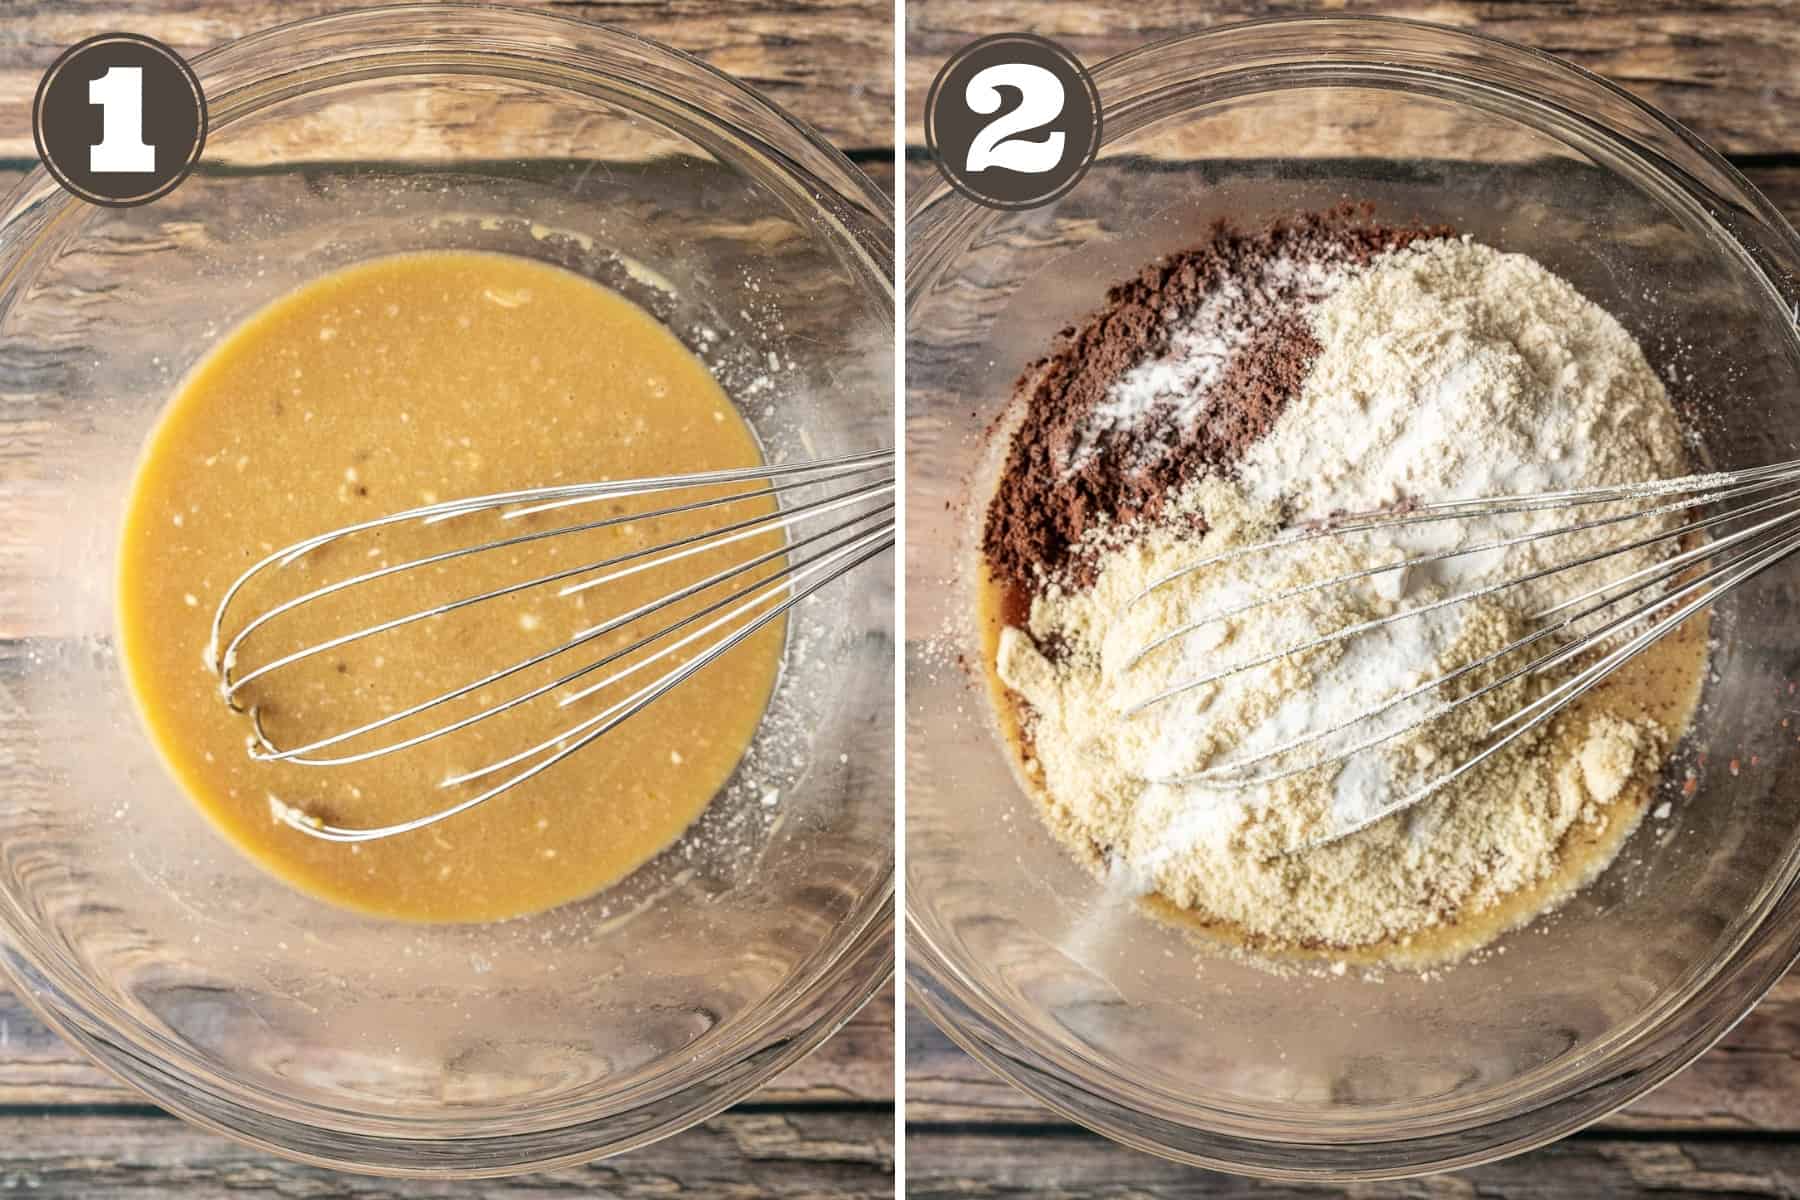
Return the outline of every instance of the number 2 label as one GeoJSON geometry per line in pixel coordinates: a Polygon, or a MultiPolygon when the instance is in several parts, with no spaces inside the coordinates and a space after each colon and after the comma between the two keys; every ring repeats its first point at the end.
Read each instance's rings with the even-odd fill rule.
{"type": "Polygon", "coordinates": [[[941,68],[927,93],[924,128],[927,146],[945,180],[965,197],[987,207],[1017,211],[1038,207],[1068,192],[1085,174],[1097,157],[1101,139],[1101,100],[1092,77],[1068,49],[1032,34],[1009,33],[978,39],[958,51],[941,68]]]}
{"type": "Polygon", "coordinates": [[[974,174],[994,166],[1031,175],[1054,171],[1063,158],[1065,133],[1056,131],[1036,140],[1013,136],[1049,123],[1063,114],[1065,87],[1053,72],[1030,63],[997,63],[978,72],[967,83],[964,100],[971,111],[983,115],[998,111],[1003,101],[1000,87],[1016,88],[1022,98],[1018,106],[984,126],[971,143],[966,154],[965,170],[974,174]]]}
{"type": "Polygon", "coordinates": [[[88,83],[88,101],[102,109],[102,139],[90,148],[90,170],[97,173],[151,173],[155,171],[155,147],[143,142],[143,114],[144,94],[143,71],[141,67],[112,66],[88,83]]]}

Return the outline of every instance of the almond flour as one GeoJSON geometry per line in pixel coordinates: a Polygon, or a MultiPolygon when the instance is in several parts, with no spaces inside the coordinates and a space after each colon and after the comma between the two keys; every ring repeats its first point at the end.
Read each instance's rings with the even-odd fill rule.
{"type": "MultiPolygon", "coordinates": [[[[1161,525],[1102,555],[1096,583],[1083,591],[1049,590],[1033,603],[1029,630],[1003,634],[997,670],[1034,712],[1033,740],[1056,834],[1145,892],[1224,921],[1266,946],[1354,948],[1399,940],[1450,922],[1550,876],[1571,829],[1596,822],[1632,776],[1657,764],[1664,735],[1656,725],[1596,713],[1520,739],[1468,777],[1404,813],[1325,847],[1300,850],[1336,818],[1356,819],[1360,808],[1417,785],[1480,746],[1490,722],[1528,696],[1521,687],[1504,688],[1344,767],[1250,788],[1220,789],[1173,780],[1226,760],[1236,761],[1505,645],[1525,628],[1517,612],[1490,601],[1473,603],[1456,630],[1408,630],[1282,658],[1124,718],[1120,711],[1212,664],[1241,661],[1396,610],[1398,604],[1368,592],[1308,601],[1224,624],[1223,633],[1124,669],[1123,660],[1154,631],[1171,629],[1235,601],[1249,589],[1276,591],[1364,564],[1337,540],[1321,539],[1283,566],[1203,571],[1158,591],[1117,620],[1125,601],[1194,558],[1192,538],[1175,526],[1161,525]],[[1069,649],[1053,664],[1034,645],[1054,638],[1069,649]],[[1405,664],[1404,674],[1369,669],[1379,659],[1405,664]]],[[[1212,529],[1204,539],[1209,552],[1261,538],[1274,513],[1250,511],[1229,484],[1203,483],[1170,507],[1174,515],[1202,505],[1212,529]]]]}

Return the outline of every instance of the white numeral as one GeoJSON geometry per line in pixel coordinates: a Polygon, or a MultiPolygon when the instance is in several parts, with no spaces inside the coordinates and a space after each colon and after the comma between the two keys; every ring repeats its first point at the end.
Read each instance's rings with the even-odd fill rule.
{"type": "Polygon", "coordinates": [[[1053,72],[1027,63],[1002,63],[982,69],[968,82],[964,99],[971,111],[980,114],[997,112],[1002,102],[1000,86],[1016,88],[1023,98],[1016,108],[986,125],[970,144],[965,169],[973,174],[996,166],[1031,175],[1055,170],[1063,155],[1065,133],[1057,131],[1035,140],[1011,136],[1046,124],[1062,114],[1065,96],[1063,85],[1053,72]]]}
{"type": "Polygon", "coordinates": [[[102,140],[90,148],[90,170],[97,173],[150,173],[155,171],[155,147],[143,142],[143,68],[114,66],[89,83],[89,102],[102,108],[102,140]]]}

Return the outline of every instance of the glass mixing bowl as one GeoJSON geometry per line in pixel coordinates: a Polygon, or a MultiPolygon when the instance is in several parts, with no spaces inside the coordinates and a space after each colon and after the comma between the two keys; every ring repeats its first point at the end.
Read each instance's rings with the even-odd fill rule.
{"type": "Polygon", "coordinates": [[[183,372],[238,320],[296,284],[347,262],[401,250],[468,248],[527,255],[574,269],[632,296],[708,359],[774,457],[847,453],[891,442],[893,310],[889,205],[866,178],[815,136],[747,89],[676,51],[583,23],[498,8],[431,6],[332,15],[257,34],[194,60],[211,102],[212,130],[200,169],[172,195],[143,209],[96,209],[70,199],[39,171],[25,180],[0,213],[0,838],[0,918],[10,979],[56,1029],[161,1104],[204,1125],[312,1163],[397,1174],[492,1173],[571,1162],[644,1144],[724,1108],[815,1047],[890,975],[893,932],[892,576],[879,559],[800,608],[772,710],[756,777],[739,776],[676,846],[603,895],[535,917],[485,926],[419,927],[350,915],[286,888],[224,842],[166,777],[133,713],[114,652],[112,574],[124,490],[144,438],[183,372]]]}
{"type": "Polygon", "coordinates": [[[1243,221],[1369,199],[1386,218],[1449,222],[1491,245],[1533,255],[1621,318],[1694,418],[1698,458],[1728,468],[1795,457],[1800,426],[1800,243],[1768,203],[1714,153],[1626,93],[1539,52],[1415,22],[1327,18],[1255,23],[1164,41],[1098,66],[1107,142],[1087,179],[1052,206],[1018,214],[980,210],[939,184],[915,209],[908,235],[907,898],[910,979],[925,1010],[974,1056],[1060,1113],[1129,1145],[1204,1166],[1281,1177],[1384,1177],[1463,1166],[1539,1145],[1610,1112],[1688,1064],[1754,1004],[1800,950],[1799,745],[1782,724],[1800,647],[1793,630],[1800,562],[1769,571],[1721,605],[1705,703],[1676,761],[1699,775],[1695,795],[1667,787],[1672,817],[1639,830],[1610,870],[1555,914],[1503,939],[1504,952],[1441,975],[1283,977],[1196,949],[1184,934],[1119,906],[1051,838],[1011,772],[981,679],[956,664],[977,654],[971,579],[977,529],[1000,448],[985,434],[1021,368],[1140,264],[1202,238],[1215,217],[1243,221]]]}

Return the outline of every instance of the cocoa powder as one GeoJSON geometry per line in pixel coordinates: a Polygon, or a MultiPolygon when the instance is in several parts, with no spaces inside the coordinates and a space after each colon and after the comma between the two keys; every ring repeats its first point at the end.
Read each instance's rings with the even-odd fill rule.
{"type": "Polygon", "coordinates": [[[995,577],[1013,589],[1034,591],[1051,575],[1080,588],[1090,585],[1094,567],[1074,550],[1094,523],[1155,517],[1169,492],[1205,473],[1228,472],[1298,393],[1319,350],[1305,318],[1313,298],[1300,281],[1307,266],[1350,267],[1421,238],[1449,236],[1449,228],[1375,224],[1370,205],[1346,205],[1277,222],[1251,233],[1220,220],[1204,243],[1148,265],[1136,277],[1109,289],[1104,307],[1081,323],[1058,331],[1049,354],[1029,365],[1015,385],[1015,402],[1024,406],[983,530],[982,548],[995,577]],[[1209,296],[1231,286],[1239,289],[1221,319],[1238,335],[1197,418],[1181,420],[1182,395],[1161,396],[1137,419],[1095,430],[1092,416],[1126,372],[1170,353],[1173,336],[1209,296]]]}

